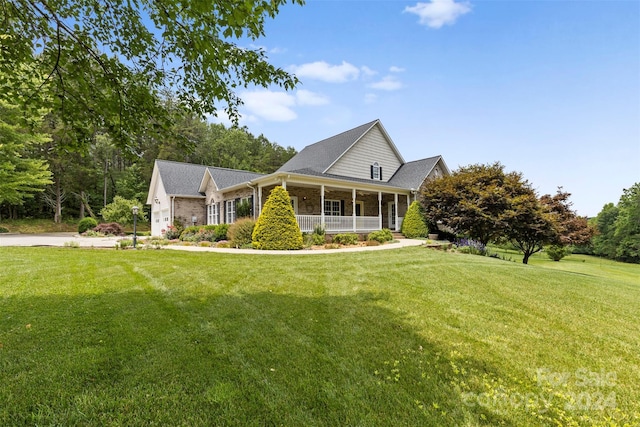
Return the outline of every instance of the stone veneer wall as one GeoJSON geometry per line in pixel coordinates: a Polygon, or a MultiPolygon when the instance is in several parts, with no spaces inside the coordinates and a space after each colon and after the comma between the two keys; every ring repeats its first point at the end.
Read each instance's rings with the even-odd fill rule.
{"type": "Polygon", "coordinates": [[[174,201],[174,220],[179,220],[184,226],[197,225],[206,225],[206,213],[205,198],[182,198],[176,197],[174,201]],[[191,220],[194,215],[198,219],[194,224],[191,220]]]}

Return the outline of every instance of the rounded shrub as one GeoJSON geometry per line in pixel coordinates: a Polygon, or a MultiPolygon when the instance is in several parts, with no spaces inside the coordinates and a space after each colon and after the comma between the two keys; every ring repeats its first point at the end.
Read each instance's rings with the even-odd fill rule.
{"type": "Polygon", "coordinates": [[[98,225],[98,223],[94,218],[90,217],[86,217],[82,219],[81,219],[78,224],[78,233],[82,234],[83,233],[94,228],[98,225]]]}
{"type": "Polygon", "coordinates": [[[337,234],[333,236],[332,241],[332,243],[340,244],[345,245],[354,245],[358,243],[358,235],[354,233],[340,233],[342,234],[337,234]]]}
{"type": "Polygon", "coordinates": [[[250,218],[246,217],[238,220],[229,226],[227,233],[228,238],[232,247],[236,247],[240,248],[247,247],[252,245],[252,235],[256,222],[250,218]]]}
{"type": "Polygon", "coordinates": [[[293,250],[302,249],[303,245],[303,241],[302,234],[296,220],[288,192],[281,186],[276,186],[271,192],[256,223],[252,236],[252,244],[254,248],[266,250],[293,250]]]}
{"type": "Polygon", "coordinates": [[[559,261],[566,256],[570,254],[570,250],[566,247],[561,245],[552,245],[546,247],[545,250],[546,253],[549,258],[554,261],[559,261]]]}
{"type": "Polygon", "coordinates": [[[420,204],[415,200],[409,207],[402,222],[401,231],[404,236],[408,238],[426,237],[428,233],[428,229],[422,211],[420,204]]]}
{"type": "Polygon", "coordinates": [[[381,244],[393,240],[393,235],[390,229],[384,228],[386,229],[379,230],[369,233],[368,237],[367,238],[368,241],[375,241],[381,244]]]}

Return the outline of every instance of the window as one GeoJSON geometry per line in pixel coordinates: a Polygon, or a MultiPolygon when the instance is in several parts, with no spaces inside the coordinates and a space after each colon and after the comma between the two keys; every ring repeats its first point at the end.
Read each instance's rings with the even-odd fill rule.
{"type": "Polygon", "coordinates": [[[236,200],[230,200],[226,202],[226,223],[230,224],[234,222],[235,222],[236,216],[236,200]]]}
{"type": "Polygon", "coordinates": [[[213,202],[211,204],[207,206],[207,224],[210,225],[217,225],[219,222],[219,217],[218,204],[213,202]]]}
{"type": "Polygon", "coordinates": [[[326,216],[340,216],[341,214],[341,201],[339,200],[325,200],[324,205],[324,212],[326,216]]]}
{"type": "Polygon", "coordinates": [[[371,179],[376,180],[382,180],[382,169],[378,162],[374,162],[371,166],[370,169],[371,175],[371,179]]]}

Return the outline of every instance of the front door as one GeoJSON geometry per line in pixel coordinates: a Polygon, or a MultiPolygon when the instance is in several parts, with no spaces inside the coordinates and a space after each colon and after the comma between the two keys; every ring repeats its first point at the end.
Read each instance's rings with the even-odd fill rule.
{"type": "Polygon", "coordinates": [[[388,219],[389,227],[392,231],[396,229],[396,206],[395,202],[389,202],[388,205],[388,219]]]}

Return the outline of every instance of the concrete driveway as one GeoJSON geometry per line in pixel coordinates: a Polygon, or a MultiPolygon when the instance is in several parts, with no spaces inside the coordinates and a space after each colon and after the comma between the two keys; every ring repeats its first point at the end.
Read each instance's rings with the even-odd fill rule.
{"type": "Polygon", "coordinates": [[[122,237],[84,237],[72,232],[59,232],[57,233],[27,234],[0,234],[0,247],[7,246],[56,246],[60,247],[69,242],[75,242],[82,247],[88,247],[111,248],[115,247],[116,243],[122,237]]]}

